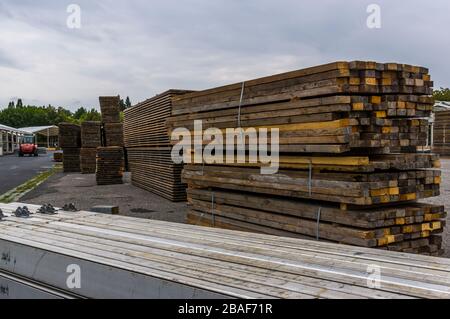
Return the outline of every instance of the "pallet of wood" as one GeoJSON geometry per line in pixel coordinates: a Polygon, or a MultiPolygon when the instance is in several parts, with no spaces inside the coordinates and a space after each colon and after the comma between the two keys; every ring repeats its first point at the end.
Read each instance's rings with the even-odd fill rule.
{"type": "Polygon", "coordinates": [[[69,148],[80,148],[81,146],[81,128],[79,125],[70,123],[59,123],[59,145],[62,149],[69,148]]]}
{"type": "Polygon", "coordinates": [[[235,189],[266,194],[274,194],[299,198],[329,201],[347,205],[367,206],[377,204],[395,203],[432,197],[440,195],[441,170],[412,170],[396,172],[379,172],[369,173],[308,171],[308,170],[283,169],[275,174],[261,174],[260,168],[246,167],[239,167],[208,165],[186,165],[183,174],[183,181],[194,187],[217,187],[225,189],[235,189]]]}
{"type": "Polygon", "coordinates": [[[383,64],[369,61],[355,61],[353,62],[337,62],[257,79],[188,94],[174,99],[173,106],[173,115],[179,115],[209,111],[225,110],[252,105],[289,101],[320,96],[343,95],[347,94],[358,95],[400,94],[405,95],[431,95],[433,84],[430,77],[428,69],[422,67],[393,63],[387,63],[383,64]]]}
{"type": "Polygon", "coordinates": [[[63,171],[67,173],[73,173],[80,172],[80,159],[81,137],[81,127],[78,125],[70,123],[59,123],[59,144],[63,151],[63,171]]]}
{"type": "MultiPolygon", "coordinates": [[[[259,231],[268,234],[328,241],[366,247],[408,252],[413,252],[412,245],[416,248],[415,253],[421,253],[442,233],[445,222],[446,214],[443,206],[414,203],[407,203],[393,207],[383,206],[365,209],[354,209],[343,212],[337,204],[321,201],[308,201],[280,196],[265,196],[261,194],[217,189],[189,189],[188,198],[191,208],[188,214],[189,223],[212,227],[221,225],[233,229],[233,226],[255,232],[259,231]]],[[[428,253],[442,254],[441,243],[439,243],[428,253]]]]}
{"type": "Polygon", "coordinates": [[[127,151],[129,168],[133,185],[147,190],[172,201],[177,202],[186,200],[186,185],[181,182],[181,173],[183,165],[173,163],[171,155],[171,149],[170,140],[166,126],[166,119],[171,116],[172,109],[171,107],[173,98],[193,91],[173,90],[169,90],[134,106],[124,111],[124,132],[125,146],[127,151]]]}
{"type": "Polygon", "coordinates": [[[450,156],[450,111],[438,111],[434,113],[433,136],[433,152],[437,153],[444,156],[450,156]]]}
{"type": "Polygon", "coordinates": [[[139,187],[154,193],[171,201],[175,202],[186,201],[186,185],[181,180],[181,173],[183,168],[183,164],[174,164],[171,157],[171,147],[156,147],[154,148],[127,148],[129,168],[132,174],[131,175],[132,184],[139,187]]]}
{"type": "Polygon", "coordinates": [[[339,96],[338,95],[301,100],[292,100],[268,104],[258,104],[217,111],[212,107],[201,112],[196,112],[195,104],[190,104],[192,108],[184,107],[191,113],[174,116],[168,119],[169,135],[175,129],[181,127],[189,129],[193,140],[196,134],[194,130],[194,121],[202,121],[202,129],[216,128],[221,129],[224,134],[227,128],[256,129],[258,137],[260,128],[279,129],[279,145],[281,152],[306,153],[342,153],[363,148],[385,153],[403,148],[423,147],[427,145],[428,120],[423,118],[429,116],[433,105],[432,99],[427,96],[412,96],[398,95],[386,97],[377,95],[367,96],[339,96]]]}
{"type": "Polygon", "coordinates": [[[99,97],[100,107],[101,108],[102,120],[103,123],[120,123],[120,96],[101,96],[103,97],[99,97]]]}
{"type": "Polygon", "coordinates": [[[177,90],[172,89],[157,95],[138,104],[124,111],[124,139],[126,148],[139,147],[147,147],[166,146],[170,144],[170,137],[167,132],[166,121],[172,114],[172,99],[193,91],[177,90]]]}
{"type": "Polygon", "coordinates": [[[123,184],[124,160],[123,147],[98,147],[97,150],[96,177],[97,185],[106,185],[123,184]]]}
{"type": "Polygon", "coordinates": [[[102,136],[101,132],[102,128],[102,123],[98,121],[86,121],[81,124],[81,143],[83,148],[96,148],[102,146],[102,136]]]}
{"type": "Polygon", "coordinates": [[[96,167],[97,149],[95,148],[81,148],[80,151],[80,165],[81,173],[84,174],[95,174],[96,172],[96,167]]]}
{"type": "Polygon", "coordinates": [[[104,185],[123,184],[123,173],[125,169],[125,165],[123,135],[123,124],[121,123],[120,108],[120,96],[103,96],[99,98],[102,117],[102,147],[97,147],[97,166],[96,170],[97,184],[100,185],[104,185]]]}
{"type": "MultiPolygon", "coordinates": [[[[191,133],[192,141],[208,129],[216,128],[223,133],[228,129],[242,129],[247,142],[245,156],[228,154],[227,162],[217,161],[217,154],[203,157],[203,162],[186,165],[181,180],[188,185],[188,199],[190,203],[189,222],[204,225],[262,232],[275,235],[298,236],[368,247],[429,254],[441,254],[439,235],[445,226],[445,212],[442,207],[416,203],[417,200],[438,196],[440,192],[441,177],[439,156],[422,152],[427,146],[429,127],[428,119],[433,109],[434,99],[430,96],[433,84],[427,68],[402,64],[356,61],[333,63],[183,95],[173,98],[172,116],[167,121],[169,134],[178,128],[187,128],[191,133]],[[279,129],[279,156],[269,164],[280,168],[275,174],[261,174],[261,168],[269,165],[258,162],[251,151],[259,151],[259,141],[250,137],[260,137],[258,129],[279,129]]],[[[238,139],[234,139],[234,144],[224,146],[225,150],[236,149],[238,139]]],[[[270,153],[270,143],[277,141],[269,133],[268,140],[270,153]]],[[[205,139],[201,146],[205,147],[211,141],[205,139]]],[[[193,150],[191,159],[197,154],[193,150]]]]}
{"type": "Polygon", "coordinates": [[[81,172],[80,153],[81,148],[64,148],[63,151],[63,171],[66,173],[77,173],[81,172]]]}
{"type": "Polygon", "coordinates": [[[122,147],[124,146],[123,127],[123,123],[106,123],[104,124],[105,144],[107,146],[115,146],[122,147]]]}
{"type": "Polygon", "coordinates": [[[102,123],[98,121],[86,121],[81,124],[81,141],[82,147],[80,151],[80,166],[82,174],[95,174],[96,170],[96,157],[97,147],[102,146],[102,123]]]}

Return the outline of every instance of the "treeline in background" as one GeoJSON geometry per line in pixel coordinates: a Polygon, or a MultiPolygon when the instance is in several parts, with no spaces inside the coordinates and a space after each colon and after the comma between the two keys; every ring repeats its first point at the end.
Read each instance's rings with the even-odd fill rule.
{"type": "MultiPolygon", "coordinates": [[[[68,122],[80,124],[85,121],[101,121],[101,115],[98,109],[81,107],[74,112],[71,111],[63,107],[56,107],[51,105],[45,106],[23,105],[22,99],[19,99],[15,102],[13,101],[9,103],[7,107],[0,110],[0,124],[17,128],[39,126],[57,125],[62,122],[68,122]]],[[[122,111],[132,106],[129,96],[125,100],[121,99],[121,109],[122,111]]]]}

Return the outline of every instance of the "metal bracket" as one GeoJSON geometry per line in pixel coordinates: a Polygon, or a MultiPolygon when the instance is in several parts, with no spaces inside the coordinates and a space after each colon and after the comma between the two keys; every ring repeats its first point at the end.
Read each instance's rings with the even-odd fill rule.
{"type": "Polygon", "coordinates": [[[49,215],[53,215],[57,214],[56,209],[50,204],[45,204],[39,208],[37,212],[37,213],[42,214],[49,215]]]}
{"type": "Polygon", "coordinates": [[[77,209],[74,203],[71,203],[64,205],[62,209],[62,211],[71,212],[77,212],[80,210],[78,209],[77,209]]]}
{"type": "Polygon", "coordinates": [[[27,207],[28,206],[23,206],[25,207],[18,207],[15,212],[14,210],[14,215],[19,218],[29,218],[31,214],[31,213],[27,207]]]}

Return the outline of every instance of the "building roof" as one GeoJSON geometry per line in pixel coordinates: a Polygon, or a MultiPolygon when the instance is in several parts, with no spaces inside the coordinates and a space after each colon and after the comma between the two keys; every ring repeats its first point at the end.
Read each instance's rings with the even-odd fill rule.
{"type": "Polygon", "coordinates": [[[446,101],[436,101],[435,106],[434,104],[435,111],[450,110],[450,102],[446,101]]]}
{"type": "Polygon", "coordinates": [[[18,129],[4,125],[0,124],[0,130],[8,131],[18,133],[26,133],[29,132],[21,129],[18,129]]]}
{"type": "Polygon", "coordinates": [[[30,127],[20,128],[20,130],[28,132],[34,134],[38,134],[47,135],[48,131],[50,134],[50,136],[55,136],[59,134],[59,130],[58,126],[50,125],[52,126],[44,126],[30,127]]]}

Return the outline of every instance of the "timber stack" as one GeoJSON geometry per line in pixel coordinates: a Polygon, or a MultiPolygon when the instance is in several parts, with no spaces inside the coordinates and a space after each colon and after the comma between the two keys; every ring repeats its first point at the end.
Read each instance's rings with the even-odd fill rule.
{"type": "Polygon", "coordinates": [[[435,117],[433,129],[433,152],[437,153],[444,156],[450,156],[450,111],[439,111],[435,113],[435,117]]]}
{"type": "Polygon", "coordinates": [[[176,202],[182,201],[186,201],[186,186],[181,180],[182,164],[176,164],[172,161],[171,154],[172,150],[168,133],[165,124],[167,118],[171,116],[172,108],[171,102],[172,98],[189,92],[188,91],[178,90],[169,90],[134,106],[126,110],[124,115],[124,133],[125,145],[128,156],[128,163],[131,175],[133,185],[154,193],[169,200],[176,202]]]}
{"type": "Polygon", "coordinates": [[[75,124],[69,123],[59,123],[59,144],[63,151],[63,170],[67,173],[80,172],[80,159],[81,137],[81,130],[80,126],[75,124]]]}
{"type": "Polygon", "coordinates": [[[120,96],[113,96],[109,97],[99,97],[103,125],[102,144],[106,147],[97,147],[97,167],[96,176],[98,185],[120,184],[123,183],[123,173],[125,165],[123,145],[123,125],[120,120],[120,96]]]}
{"type": "Polygon", "coordinates": [[[108,185],[123,184],[124,158],[124,153],[122,147],[99,147],[97,150],[97,162],[96,177],[97,185],[108,185]]]}
{"type": "Polygon", "coordinates": [[[102,146],[101,138],[101,134],[102,126],[101,122],[95,121],[86,121],[81,124],[81,141],[82,147],[80,151],[80,155],[81,171],[84,174],[96,174],[96,164],[97,148],[102,146]]]}
{"type": "MultiPolygon", "coordinates": [[[[188,185],[188,199],[190,206],[188,221],[193,224],[220,227],[279,235],[322,240],[375,248],[433,255],[441,255],[441,234],[445,225],[446,212],[442,206],[418,203],[417,200],[440,195],[441,176],[439,157],[427,152],[428,118],[433,111],[432,82],[427,68],[402,64],[357,61],[333,63],[184,95],[173,99],[172,116],[167,122],[169,134],[178,127],[189,128],[192,136],[196,136],[194,121],[202,120],[202,130],[216,128],[223,132],[228,128],[242,128],[248,142],[246,158],[242,159],[235,154],[234,161],[224,163],[218,160],[217,154],[202,157],[204,162],[187,165],[183,172],[183,179],[188,185]],[[261,145],[252,138],[252,127],[256,137],[263,138],[263,128],[279,130],[279,156],[272,159],[279,168],[275,174],[262,174],[260,169],[269,165],[250,160],[252,151],[261,145]]],[[[268,134],[269,151],[277,136],[268,134]]]]}

